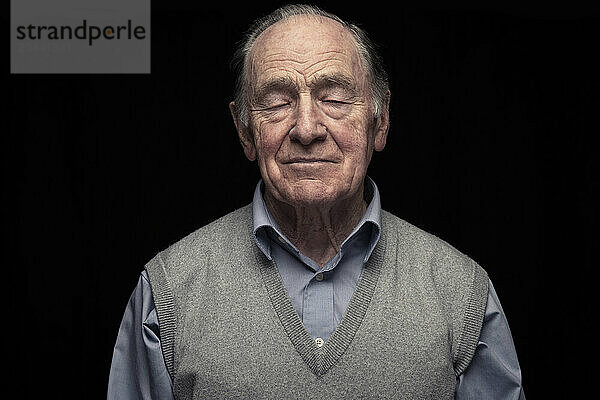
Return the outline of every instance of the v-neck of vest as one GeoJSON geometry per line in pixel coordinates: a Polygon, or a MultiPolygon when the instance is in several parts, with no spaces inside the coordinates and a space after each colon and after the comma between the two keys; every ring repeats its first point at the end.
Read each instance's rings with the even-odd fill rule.
{"type": "Polygon", "coordinates": [[[274,261],[268,259],[256,245],[252,245],[255,256],[260,268],[262,278],[273,306],[291,342],[302,358],[315,375],[322,376],[333,367],[350,345],[363,320],[376,288],[381,271],[387,242],[385,231],[385,225],[382,220],[381,236],[371,255],[362,270],[358,282],[342,320],[328,340],[319,348],[305,327],[294,307],[284,285],[274,261]]]}

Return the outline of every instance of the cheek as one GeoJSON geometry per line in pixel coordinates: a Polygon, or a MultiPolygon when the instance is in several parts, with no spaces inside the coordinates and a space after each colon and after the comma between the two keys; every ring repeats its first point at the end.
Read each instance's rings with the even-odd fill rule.
{"type": "Polygon", "coordinates": [[[368,157],[370,147],[372,147],[369,143],[369,137],[367,127],[360,123],[356,123],[345,127],[345,129],[338,131],[345,133],[333,137],[338,146],[343,153],[345,158],[354,162],[361,162],[368,157]]]}
{"type": "Polygon", "coordinates": [[[275,124],[260,122],[256,126],[255,135],[259,160],[264,163],[268,163],[269,161],[274,159],[281,146],[285,136],[282,129],[277,127],[278,124],[275,124]]]}

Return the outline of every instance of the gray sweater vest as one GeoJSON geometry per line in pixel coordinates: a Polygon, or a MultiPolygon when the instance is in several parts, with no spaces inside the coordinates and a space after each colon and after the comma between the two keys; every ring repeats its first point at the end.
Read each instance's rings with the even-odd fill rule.
{"type": "Polygon", "coordinates": [[[363,271],[350,303],[338,328],[322,347],[318,347],[304,327],[287,294],[276,267],[255,245],[252,235],[252,209],[249,204],[196,231],[159,254],[146,265],[152,288],[160,326],[162,351],[173,382],[175,398],[319,399],[388,398],[411,399],[452,399],[457,378],[469,364],[476,348],[486,306],[488,278],[484,270],[467,257],[439,239],[382,210],[382,235],[363,271]]]}

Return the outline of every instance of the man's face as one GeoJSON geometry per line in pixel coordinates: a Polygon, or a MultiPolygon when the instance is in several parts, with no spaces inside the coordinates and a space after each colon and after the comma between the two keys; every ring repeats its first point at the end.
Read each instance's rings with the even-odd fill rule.
{"type": "Polygon", "coordinates": [[[387,125],[384,130],[375,122],[366,72],[361,65],[357,48],[351,34],[338,23],[330,19],[305,16],[296,16],[279,22],[262,33],[256,41],[250,54],[249,77],[250,108],[249,123],[251,140],[244,145],[247,155],[250,159],[257,158],[267,192],[278,200],[293,206],[331,206],[358,193],[364,179],[373,149],[383,150],[387,125]]]}

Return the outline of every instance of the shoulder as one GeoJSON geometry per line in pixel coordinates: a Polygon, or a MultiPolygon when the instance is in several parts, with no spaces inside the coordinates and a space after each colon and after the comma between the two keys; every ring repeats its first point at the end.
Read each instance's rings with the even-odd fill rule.
{"type": "Polygon", "coordinates": [[[250,204],[231,212],[200,228],[174,243],[159,253],[161,258],[165,261],[170,259],[197,255],[199,251],[204,252],[214,251],[224,246],[228,243],[239,241],[241,239],[247,239],[252,225],[252,206],[250,204]]]}
{"type": "Polygon", "coordinates": [[[400,243],[405,250],[410,249],[426,255],[443,255],[460,258],[467,256],[442,239],[386,211],[382,210],[382,222],[388,233],[400,243]]]}
{"type": "Polygon", "coordinates": [[[444,240],[382,209],[382,222],[388,239],[395,242],[397,258],[406,260],[418,265],[435,275],[452,276],[458,276],[478,274],[487,277],[486,271],[470,257],[444,240]]]}
{"type": "Polygon", "coordinates": [[[250,204],[227,214],[189,234],[161,251],[152,259],[148,262],[145,269],[149,272],[150,280],[153,281],[153,270],[162,270],[163,274],[174,276],[187,273],[191,270],[200,271],[203,265],[222,257],[227,254],[231,255],[243,245],[250,243],[250,237],[252,229],[252,205],[250,204]]]}

